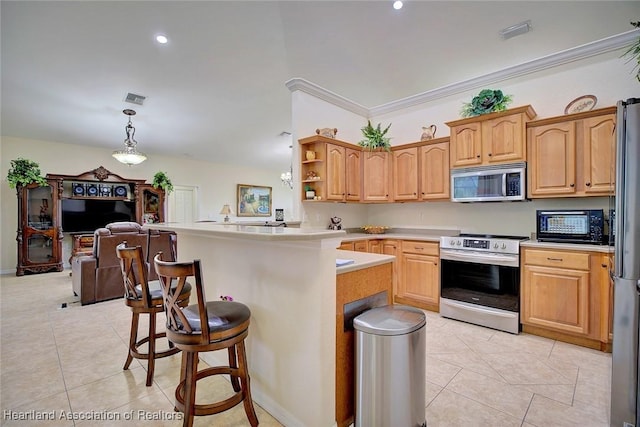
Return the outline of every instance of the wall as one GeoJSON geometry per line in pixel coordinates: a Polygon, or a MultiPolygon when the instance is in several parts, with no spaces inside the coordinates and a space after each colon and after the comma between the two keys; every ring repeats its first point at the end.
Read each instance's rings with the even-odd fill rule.
{"type": "MultiPolygon", "coordinates": [[[[366,205],[366,213],[360,205],[330,204],[306,204],[305,213],[307,220],[318,225],[326,225],[334,213],[343,218],[343,224],[347,227],[356,227],[366,224],[434,228],[453,228],[468,232],[486,232],[529,236],[535,229],[535,209],[580,208],[608,209],[608,198],[553,199],[524,202],[462,204],[449,202],[427,202],[366,205]]],[[[538,119],[564,114],[564,108],[570,101],[584,94],[594,94],[598,99],[596,108],[612,106],[619,100],[639,95],[639,87],[632,71],[632,65],[614,52],[598,57],[572,63],[494,84],[486,88],[499,89],[513,97],[512,107],[530,104],[536,110],[538,119]]],[[[423,126],[435,124],[437,128],[436,137],[449,136],[449,129],[445,122],[459,119],[461,106],[472,99],[481,89],[477,89],[391,113],[372,117],[372,123],[392,124],[389,134],[393,146],[419,141],[423,126]]],[[[358,129],[366,124],[366,118],[354,116],[349,128],[338,130],[344,135],[353,135],[352,140],[345,137],[345,141],[356,143],[361,137],[358,129]]],[[[321,108],[308,112],[309,116],[317,117],[330,108],[321,104],[325,101],[318,101],[321,108]]],[[[330,120],[326,120],[324,126],[335,127],[330,120]]]]}
{"type": "MultiPolygon", "coordinates": [[[[5,273],[14,272],[17,261],[16,237],[17,223],[17,200],[15,190],[10,188],[6,180],[7,173],[10,167],[10,161],[19,157],[24,157],[39,163],[43,176],[48,173],[75,175],[103,166],[110,171],[126,179],[144,179],[151,183],[154,173],[160,170],[165,171],[175,185],[194,186],[198,188],[198,206],[197,219],[206,219],[221,221],[224,216],[219,214],[221,207],[227,203],[236,211],[236,187],[237,183],[271,186],[273,190],[273,215],[276,208],[285,208],[285,220],[293,220],[292,191],[281,184],[279,171],[265,169],[260,170],[234,165],[227,165],[184,158],[149,155],[148,160],[139,165],[129,167],[118,162],[111,157],[111,150],[46,141],[29,140],[7,137],[2,137],[0,151],[0,199],[2,203],[0,214],[0,272],[5,273]]],[[[70,251],[70,241],[68,235],[63,242],[63,259],[67,264],[70,251]]],[[[264,217],[237,217],[233,215],[231,220],[242,221],[275,219],[264,217]]]]}

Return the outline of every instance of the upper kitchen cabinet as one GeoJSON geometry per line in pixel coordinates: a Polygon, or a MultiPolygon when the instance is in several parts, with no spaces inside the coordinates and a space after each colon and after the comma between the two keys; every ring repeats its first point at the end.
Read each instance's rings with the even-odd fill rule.
{"type": "Polygon", "coordinates": [[[315,193],[316,201],[359,201],[361,197],[361,171],[362,153],[360,147],[338,140],[317,135],[298,140],[301,146],[301,168],[302,200],[307,200],[305,186],[311,188],[315,193]]]}
{"type": "Polygon", "coordinates": [[[368,151],[366,150],[362,152],[363,156],[363,194],[362,201],[369,202],[387,202],[392,200],[390,188],[391,184],[390,172],[391,170],[391,153],[386,151],[368,151]]]}
{"type": "Polygon", "coordinates": [[[450,127],[450,164],[452,168],[521,162],[525,160],[526,152],[526,123],[537,115],[531,106],[528,105],[512,109],[468,118],[445,123],[450,127]]]}
{"type": "Polygon", "coordinates": [[[444,137],[425,142],[414,143],[392,148],[393,201],[399,201],[432,200],[449,199],[450,195],[449,154],[449,137],[444,137]]]}
{"type": "Polygon", "coordinates": [[[419,154],[420,176],[419,186],[420,200],[429,200],[450,199],[450,194],[449,141],[448,137],[430,141],[427,145],[419,147],[419,154]]]}
{"type": "Polygon", "coordinates": [[[527,123],[528,135],[528,193],[530,198],[561,197],[602,196],[611,195],[614,191],[615,133],[615,106],[592,111],[533,121],[527,123]]]}

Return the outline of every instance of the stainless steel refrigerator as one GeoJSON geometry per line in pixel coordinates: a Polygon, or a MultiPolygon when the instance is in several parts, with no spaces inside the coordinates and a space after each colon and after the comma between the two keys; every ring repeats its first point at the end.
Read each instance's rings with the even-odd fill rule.
{"type": "Polygon", "coordinates": [[[615,219],[615,268],[613,272],[614,286],[614,303],[611,396],[611,427],[632,427],[640,424],[639,408],[640,386],[638,375],[639,360],[638,355],[639,343],[640,279],[640,98],[632,98],[625,101],[619,101],[617,105],[617,125],[615,219]]]}

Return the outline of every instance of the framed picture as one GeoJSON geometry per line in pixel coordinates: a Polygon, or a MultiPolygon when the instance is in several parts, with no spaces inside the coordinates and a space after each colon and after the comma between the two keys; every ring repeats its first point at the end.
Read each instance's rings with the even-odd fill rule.
{"type": "Polygon", "coordinates": [[[271,216],[272,210],[272,187],[241,184],[237,184],[237,216],[247,216],[251,217],[258,216],[266,217],[271,216]]]}

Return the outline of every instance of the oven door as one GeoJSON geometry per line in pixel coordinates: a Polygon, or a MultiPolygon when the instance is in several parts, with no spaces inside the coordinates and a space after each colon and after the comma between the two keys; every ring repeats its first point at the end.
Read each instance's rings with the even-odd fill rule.
{"type": "Polygon", "coordinates": [[[441,261],[441,297],[451,300],[460,301],[487,307],[491,307],[512,312],[519,312],[519,295],[520,281],[519,256],[511,254],[485,253],[473,251],[441,249],[440,255],[441,261]]]}

